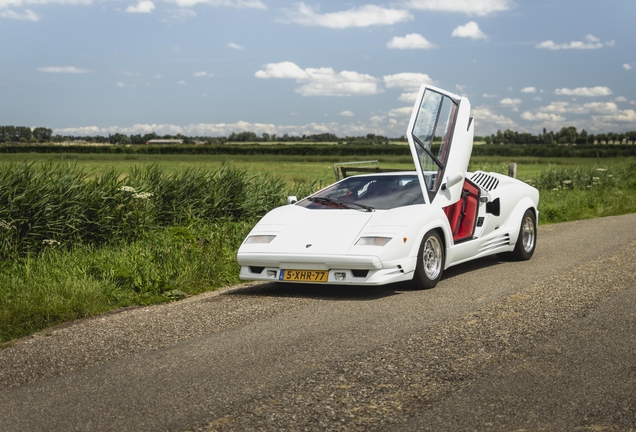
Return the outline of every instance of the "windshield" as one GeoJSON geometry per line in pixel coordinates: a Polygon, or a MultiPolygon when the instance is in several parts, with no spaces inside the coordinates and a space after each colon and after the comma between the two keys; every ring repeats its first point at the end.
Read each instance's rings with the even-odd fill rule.
{"type": "Polygon", "coordinates": [[[350,177],[327,188],[301,201],[297,204],[311,209],[338,209],[347,208],[358,209],[362,211],[370,211],[374,209],[386,210],[404,206],[424,203],[422,193],[417,176],[413,174],[398,174],[394,175],[370,176],[360,176],[350,177]]]}

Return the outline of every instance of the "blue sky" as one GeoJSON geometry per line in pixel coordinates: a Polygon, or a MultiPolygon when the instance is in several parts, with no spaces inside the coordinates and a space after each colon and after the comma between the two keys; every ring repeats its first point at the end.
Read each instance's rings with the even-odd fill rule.
{"type": "Polygon", "coordinates": [[[419,83],[429,83],[470,98],[478,136],[508,129],[536,134],[570,125],[592,133],[636,131],[636,0],[406,0],[384,3],[365,1],[197,0],[0,0],[0,125],[50,127],[55,133],[81,135],[151,133],[219,136],[242,131],[297,134],[332,132],[340,136],[373,133],[394,137],[404,135],[419,83]]]}

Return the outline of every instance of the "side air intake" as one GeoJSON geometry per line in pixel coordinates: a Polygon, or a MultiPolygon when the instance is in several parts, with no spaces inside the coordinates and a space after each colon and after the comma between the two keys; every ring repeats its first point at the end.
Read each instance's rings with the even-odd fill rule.
{"type": "Polygon", "coordinates": [[[496,189],[499,184],[499,180],[487,173],[481,171],[477,171],[471,176],[470,180],[481,188],[487,191],[492,191],[496,189]]]}

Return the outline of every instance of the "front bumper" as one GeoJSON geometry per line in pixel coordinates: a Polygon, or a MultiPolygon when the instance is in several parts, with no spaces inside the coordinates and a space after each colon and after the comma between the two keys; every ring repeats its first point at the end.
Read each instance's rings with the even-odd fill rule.
{"type": "MultiPolygon", "coordinates": [[[[273,259],[271,255],[250,253],[252,254],[239,254],[238,259],[241,268],[239,276],[241,280],[252,280],[276,282],[280,282],[280,270],[328,270],[328,277],[326,282],[314,282],[318,284],[343,285],[380,285],[411,280],[416,263],[416,258],[408,258],[384,263],[374,256],[339,256],[293,255],[280,255],[273,259]]],[[[309,282],[295,282],[285,281],[285,283],[311,283],[309,282]]]]}

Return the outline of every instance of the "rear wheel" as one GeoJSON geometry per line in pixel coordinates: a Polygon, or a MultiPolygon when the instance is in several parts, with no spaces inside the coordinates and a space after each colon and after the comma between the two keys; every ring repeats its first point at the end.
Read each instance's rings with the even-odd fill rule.
{"type": "Polygon", "coordinates": [[[436,231],[431,231],[425,235],[420,247],[417,264],[413,281],[417,288],[429,289],[436,286],[441,277],[444,266],[445,254],[444,246],[440,236],[436,231]]]}
{"type": "Polygon", "coordinates": [[[521,222],[519,235],[514,250],[511,255],[512,258],[519,261],[528,260],[532,257],[536,246],[537,235],[536,218],[534,212],[529,208],[524,214],[521,222]]]}

